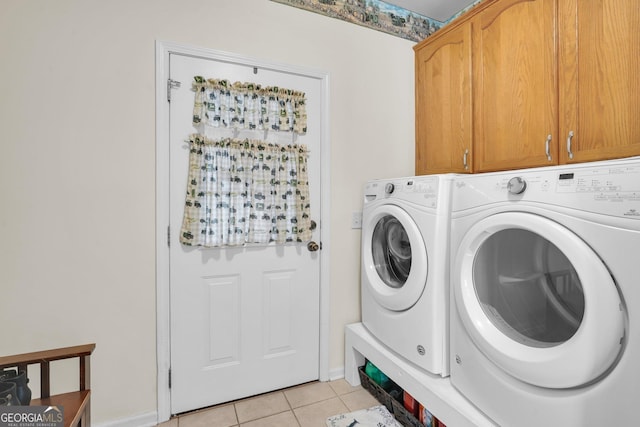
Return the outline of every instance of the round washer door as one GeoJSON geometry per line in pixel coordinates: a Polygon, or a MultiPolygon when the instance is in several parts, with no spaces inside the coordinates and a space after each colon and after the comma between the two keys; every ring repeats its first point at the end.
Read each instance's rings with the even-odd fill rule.
{"type": "Polygon", "coordinates": [[[427,254],[422,236],[415,222],[407,212],[396,205],[387,204],[375,207],[371,212],[365,212],[363,216],[363,244],[362,249],[363,273],[366,277],[365,284],[379,305],[391,310],[398,311],[405,310],[413,306],[419,299],[426,285],[428,270],[427,254]]]}
{"type": "Polygon", "coordinates": [[[625,318],[619,293],[611,275],[597,254],[579,237],[558,223],[534,214],[509,212],[490,216],[474,224],[464,237],[458,249],[452,276],[456,306],[465,327],[477,347],[496,365],[517,379],[536,386],[551,388],[565,388],[578,387],[596,380],[614,364],[621,350],[625,332],[625,318]]]}

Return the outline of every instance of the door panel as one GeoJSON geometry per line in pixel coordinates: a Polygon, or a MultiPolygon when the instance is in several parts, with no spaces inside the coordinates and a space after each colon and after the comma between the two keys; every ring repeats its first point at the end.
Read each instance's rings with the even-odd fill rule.
{"type": "Polygon", "coordinates": [[[292,339],[293,326],[292,321],[292,309],[294,302],[292,299],[295,283],[295,270],[289,270],[280,272],[267,272],[264,277],[265,285],[265,291],[263,305],[265,331],[264,338],[264,348],[263,353],[268,357],[273,357],[286,354],[295,351],[295,345],[292,339]]]}
{"type": "Polygon", "coordinates": [[[240,275],[204,278],[203,285],[208,292],[207,307],[206,305],[208,325],[205,325],[206,337],[209,349],[209,367],[231,363],[237,363],[239,358],[239,318],[240,308],[239,303],[240,275]]]}
{"type": "Polygon", "coordinates": [[[456,172],[461,173],[471,172],[472,147],[472,103],[471,82],[472,78],[471,63],[471,25],[465,24],[455,29],[417,49],[415,53],[416,95],[415,105],[416,111],[416,132],[415,175],[456,172]]]}
{"type": "Polygon", "coordinates": [[[480,172],[513,169],[557,164],[557,105],[555,29],[555,0],[509,0],[494,3],[475,17],[472,22],[474,80],[473,84],[474,116],[474,172],[480,172]],[[549,137],[549,156],[546,153],[546,143],[549,137]]]}
{"type": "Polygon", "coordinates": [[[637,0],[613,0],[591,1],[564,0],[559,2],[559,9],[560,97],[560,136],[562,140],[560,152],[562,163],[581,162],[633,156],[640,154],[640,80],[637,73],[640,68],[640,8],[637,0]],[[569,142],[572,156],[568,153],[569,142]],[[573,136],[568,142],[570,131],[573,136]]]}
{"type": "Polygon", "coordinates": [[[170,54],[170,79],[181,82],[181,88],[172,89],[170,107],[170,251],[171,412],[175,414],[318,379],[319,375],[319,314],[320,252],[309,252],[304,244],[271,245],[219,248],[186,247],[180,244],[178,235],[182,219],[188,168],[188,135],[197,131],[191,124],[194,98],[191,83],[197,74],[205,77],[291,88],[305,92],[307,97],[308,131],[306,135],[295,137],[290,133],[206,128],[207,137],[229,137],[259,139],[281,144],[296,143],[306,144],[311,152],[308,165],[312,216],[318,224],[313,239],[320,239],[320,181],[322,80],[288,72],[184,55],[170,54]]]}

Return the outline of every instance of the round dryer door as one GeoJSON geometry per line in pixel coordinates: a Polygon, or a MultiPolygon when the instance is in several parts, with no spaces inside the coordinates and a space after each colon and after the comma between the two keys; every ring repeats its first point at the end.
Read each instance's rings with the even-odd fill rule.
{"type": "Polygon", "coordinates": [[[408,213],[396,205],[381,205],[363,216],[363,273],[366,277],[365,284],[369,286],[373,296],[380,305],[390,310],[399,311],[408,309],[418,301],[425,287],[428,273],[427,255],[424,242],[420,232],[414,221],[408,213]]]}
{"type": "Polygon", "coordinates": [[[617,288],[609,272],[599,257],[583,240],[566,228],[555,222],[534,214],[510,212],[493,215],[475,224],[464,237],[457,253],[454,270],[458,276],[453,282],[456,305],[464,326],[477,347],[499,367],[519,380],[541,387],[556,388],[578,387],[596,380],[614,364],[620,353],[625,332],[625,317],[617,288]]]}

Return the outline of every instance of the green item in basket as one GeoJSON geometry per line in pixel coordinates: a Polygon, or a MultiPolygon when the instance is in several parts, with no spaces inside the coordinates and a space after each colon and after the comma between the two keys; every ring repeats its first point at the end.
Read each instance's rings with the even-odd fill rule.
{"type": "Polygon", "coordinates": [[[367,360],[365,367],[365,372],[375,383],[379,385],[384,389],[390,385],[390,379],[386,375],[373,364],[367,360]]]}

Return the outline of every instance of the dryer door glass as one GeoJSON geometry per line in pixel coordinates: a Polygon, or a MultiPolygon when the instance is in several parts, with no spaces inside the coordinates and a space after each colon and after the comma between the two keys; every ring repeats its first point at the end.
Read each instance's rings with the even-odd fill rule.
{"type": "Polygon", "coordinates": [[[540,235],[528,230],[511,228],[496,232],[484,241],[477,251],[473,266],[473,281],[478,299],[485,314],[501,332],[517,342],[533,347],[550,347],[563,343],[573,336],[581,324],[585,309],[585,299],[582,284],[571,262],[555,245],[540,235]]]}
{"type": "Polygon", "coordinates": [[[386,215],[378,220],[373,232],[372,239],[372,255],[375,267],[378,274],[385,284],[393,288],[401,288],[406,282],[410,274],[412,258],[412,253],[410,241],[407,232],[404,227],[398,219],[390,215],[386,215]]]}
{"type": "MultiPolygon", "coordinates": [[[[618,289],[606,265],[588,244],[571,230],[559,223],[539,215],[521,212],[503,212],[483,218],[471,225],[460,242],[451,272],[456,312],[473,342],[490,361],[516,379],[536,386],[552,388],[571,388],[588,384],[607,372],[617,359],[625,342],[625,313],[618,289]]],[[[599,225],[588,230],[600,231],[599,225]]],[[[452,329],[452,335],[459,333],[452,329]]]]}

